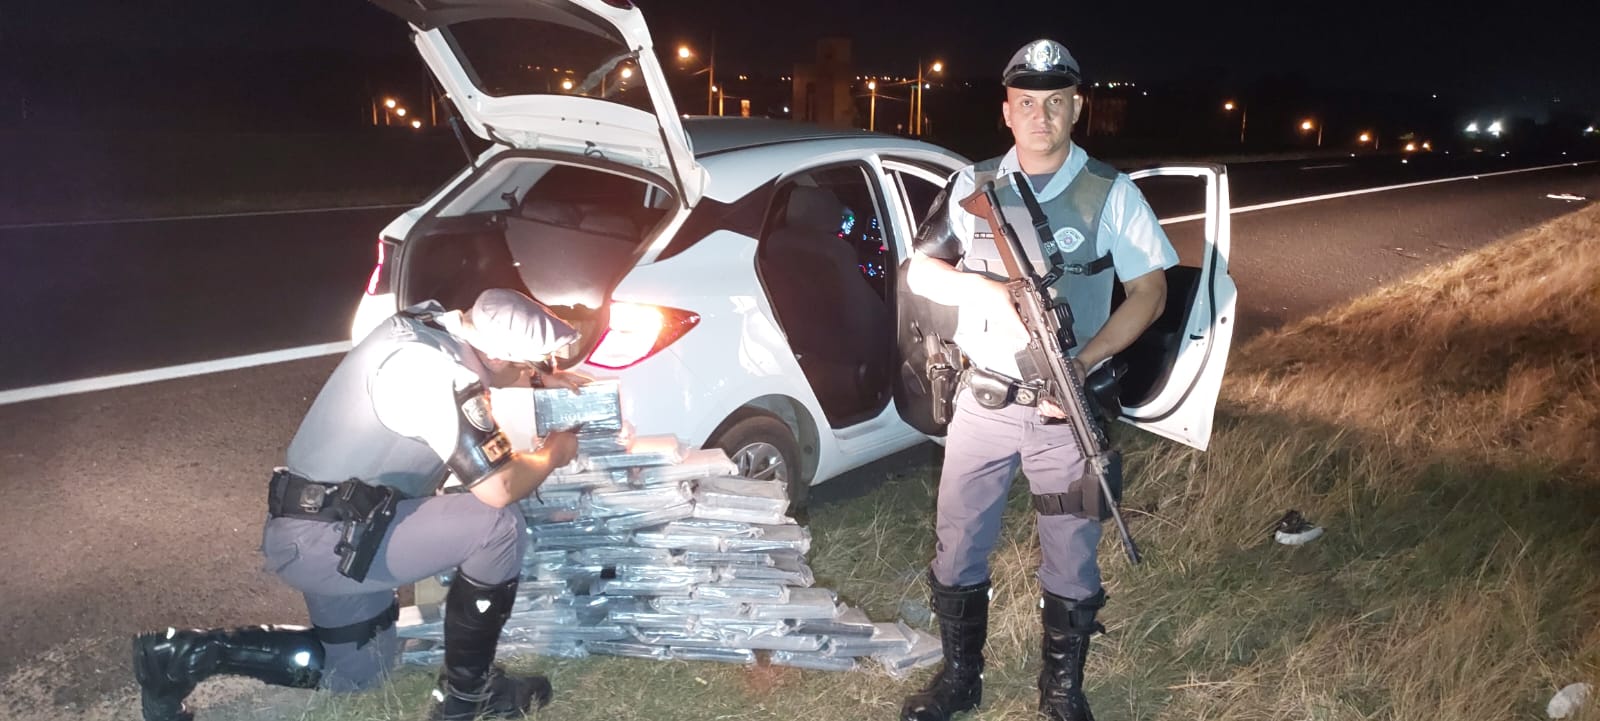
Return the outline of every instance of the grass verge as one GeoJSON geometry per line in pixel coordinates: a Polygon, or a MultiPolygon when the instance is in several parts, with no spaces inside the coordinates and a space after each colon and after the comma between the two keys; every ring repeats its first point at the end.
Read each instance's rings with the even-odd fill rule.
{"type": "MultiPolygon", "coordinates": [[[[1102,559],[1111,600],[1089,662],[1089,692],[1099,719],[1430,719],[1439,721],[1542,718],[1548,697],[1568,682],[1600,680],[1600,368],[1600,207],[1592,207],[1236,349],[1210,451],[1201,454],[1119,428],[1129,465],[1128,513],[1148,558],[1131,569],[1108,533],[1102,559]],[[1328,529],[1323,538],[1300,548],[1277,545],[1269,536],[1274,519],[1292,507],[1328,529]]],[[[889,719],[929,671],[900,682],[874,672],[842,673],[596,658],[568,662],[533,658],[512,664],[552,675],[557,701],[539,717],[572,720],[889,719]]],[[[812,563],[818,582],[880,619],[896,617],[903,601],[922,601],[919,577],[929,556],[936,468],[896,475],[862,498],[814,513],[812,563]]],[[[1016,484],[994,566],[996,585],[984,706],[969,719],[1033,719],[1038,636],[1035,537],[1024,484],[1016,484]]],[[[416,669],[372,695],[325,699],[307,719],[388,721],[421,717],[432,674],[416,669]]],[[[1577,718],[1600,719],[1593,702],[1577,718]]]]}

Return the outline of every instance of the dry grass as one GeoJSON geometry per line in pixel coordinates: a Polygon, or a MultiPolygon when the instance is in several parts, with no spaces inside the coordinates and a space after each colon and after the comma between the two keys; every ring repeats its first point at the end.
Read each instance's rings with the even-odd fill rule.
{"type": "MultiPolygon", "coordinates": [[[[1111,598],[1090,661],[1090,695],[1101,720],[1129,719],[1466,721],[1541,718],[1553,692],[1572,681],[1600,682],[1600,371],[1600,207],[1595,207],[1237,349],[1210,451],[1201,454],[1119,429],[1130,464],[1129,514],[1148,559],[1131,569],[1109,533],[1101,556],[1111,598]],[[1269,527],[1289,507],[1329,529],[1322,539],[1300,548],[1274,544],[1269,527]]],[[[567,719],[888,719],[928,672],[900,682],[874,672],[839,673],[611,659],[519,661],[553,675],[558,699],[541,717],[567,719]]],[[[923,601],[920,576],[930,554],[935,468],[890,479],[863,498],[815,514],[813,564],[819,582],[883,620],[923,601]]],[[[1008,527],[992,562],[997,583],[984,707],[971,719],[1033,719],[1037,642],[1037,547],[1024,484],[1017,484],[1008,509],[1008,527]]],[[[387,721],[419,717],[430,676],[417,670],[372,696],[332,700],[310,718],[387,721]]],[[[1593,702],[1577,718],[1600,720],[1593,702]]]]}

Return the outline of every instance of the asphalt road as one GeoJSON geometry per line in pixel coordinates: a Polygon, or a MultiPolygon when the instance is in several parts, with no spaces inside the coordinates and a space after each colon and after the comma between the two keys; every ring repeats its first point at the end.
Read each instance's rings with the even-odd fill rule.
{"type": "MultiPolygon", "coordinates": [[[[126,634],[173,624],[203,626],[305,620],[298,596],[257,569],[264,481],[337,357],[327,357],[0,407],[0,477],[5,479],[0,515],[6,552],[0,564],[0,677],[0,708],[13,717],[36,707],[83,710],[107,698],[123,702],[132,687],[126,664],[126,634]]],[[[390,212],[353,213],[0,231],[0,295],[10,309],[0,361],[9,387],[338,339],[370,265],[371,240],[390,212]]],[[[1600,198],[1600,167],[1592,165],[1484,178],[1249,212],[1235,215],[1232,271],[1240,288],[1240,336],[1307,314],[1585,205],[1546,198],[1549,193],[1600,198]]],[[[1339,189],[1332,175],[1282,166],[1255,178],[1244,168],[1234,174],[1236,207],[1339,189]]],[[[847,497],[880,468],[841,477],[818,489],[818,501],[847,497]]],[[[1179,247],[1190,253],[1200,225],[1188,222],[1167,228],[1179,247]]],[[[1404,182],[1393,168],[1373,168],[1368,186],[1404,182]]],[[[1438,177],[1459,174],[1459,168],[1440,168],[1438,177]]]]}

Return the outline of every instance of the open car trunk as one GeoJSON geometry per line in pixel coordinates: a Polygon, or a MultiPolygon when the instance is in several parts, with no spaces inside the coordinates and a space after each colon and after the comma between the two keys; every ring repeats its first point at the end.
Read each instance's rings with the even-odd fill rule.
{"type": "Polygon", "coordinates": [[[481,170],[416,225],[402,244],[394,279],[400,308],[433,298],[449,309],[467,309],[482,290],[497,287],[518,290],[541,302],[580,331],[580,339],[563,351],[563,365],[588,356],[607,326],[605,314],[610,293],[637,262],[656,232],[679,206],[672,195],[640,171],[600,164],[581,165],[537,154],[507,153],[481,170]]]}

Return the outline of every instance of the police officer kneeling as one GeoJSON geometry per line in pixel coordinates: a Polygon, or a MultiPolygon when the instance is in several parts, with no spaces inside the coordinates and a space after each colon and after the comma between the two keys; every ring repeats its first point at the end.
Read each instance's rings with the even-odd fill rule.
{"type": "Polygon", "coordinates": [[[1040,712],[1051,720],[1093,721],[1083,686],[1084,665],[1098,610],[1105,604],[1096,551],[1102,533],[1098,484],[1085,481],[1085,462],[1062,412],[1023,390],[1017,356],[1028,340],[1004,284],[1005,272],[987,223],[962,209],[958,202],[999,174],[1025,173],[1050,224],[1062,278],[1050,287],[1054,298],[1067,301],[1074,313],[1073,336],[1081,341],[1071,364],[1080,377],[1131,344],[1159,315],[1165,304],[1165,270],[1178,258],[1146,201],[1127,176],[1088,155],[1071,141],[1071,129],[1082,106],[1079,65],[1063,45],[1039,39],[1016,52],[1003,75],[1007,98],[1001,110],[1016,143],[1006,155],[970,166],[955,174],[918,235],[906,282],[914,293],[936,303],[960,308],[953,339],[969,360],[949,423],[937,502],[937,550],[929,572],[932,598],[943,641],[944,665],[925,689],[907,699],[901,713],[904,721],[942,721],[980,704],[990,589],[988,558],[998,537],[1007,492],[1020,466],[1034,495],[1042,559],[1038,575],[1042,587],[1043,665],[1039,678],[1040,712]],[[1110,310],[1113,278],[1121,280],[1126,297],[1114,314],[1110,310]]]}
{"type": "MultiPolygon", "coordinates": [[[[184,699],[202,679],[219,674],[243,675],[281,686],[350,691],[376,686],[399,661],[396,587],[453,570],[444,610],[444,660],[430,718],[521,717],[534,703],[547,704],[552,690],[544,676],[509,676],[494,661],[499,636],[512,608],[526,544],[524,520],[517,504],[577,454],[576,436],[566,431],[549,434],[537,451],[517,453],[489,413],[488,387],[512,384],[577,337],[575,330],[521,292],[493,288],[482,293],[469,311],[448,312],[432,300],[394,315],[349,352],[321,390],[288,448],[287,465],[272,476],[262,550],[267,568],[303,594],[313,627],[261,626],[212,630],[176,630],[140,635],[133,640],[133,661],[146,721],[190,720],[184,699]],[[467,492],[438,493],[452,472],[467,492]]],[[[544,378],[572,388],[588,379],[552,370],[544,378]]]]}

